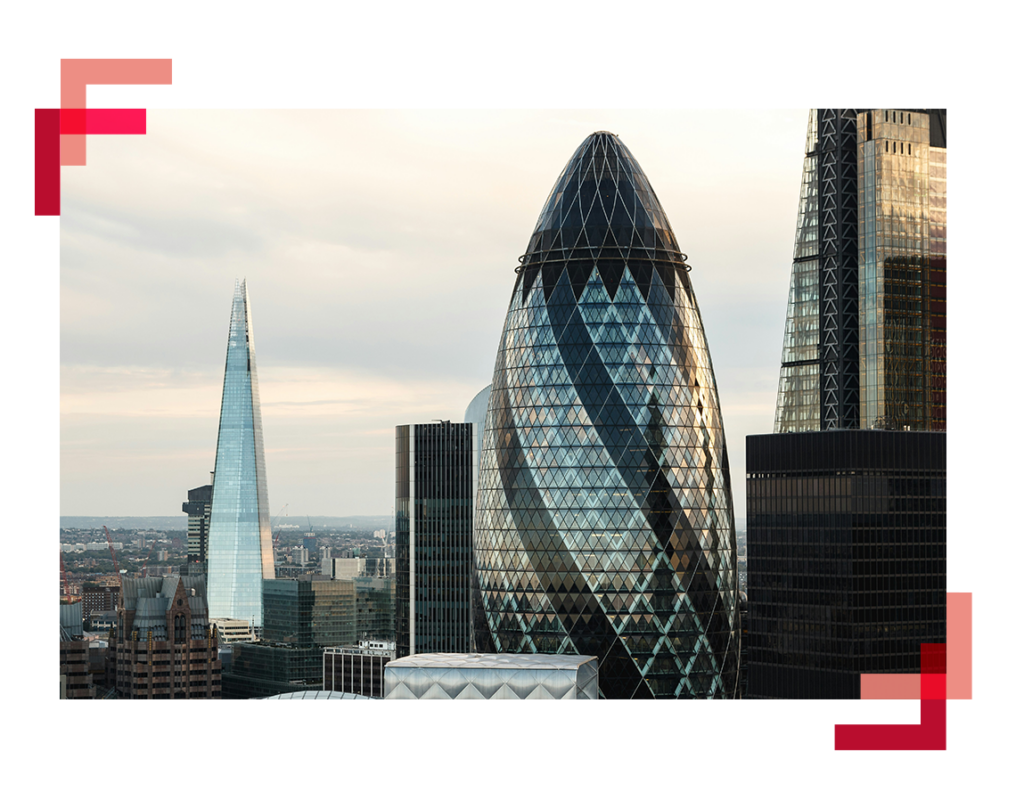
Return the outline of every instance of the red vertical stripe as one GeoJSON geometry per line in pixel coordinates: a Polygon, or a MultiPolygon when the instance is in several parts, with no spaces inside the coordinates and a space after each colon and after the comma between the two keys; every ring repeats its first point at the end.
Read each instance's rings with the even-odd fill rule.
{"type": "Polygon", "coordinates": [[[35,109],[35,216],[60,216],[60,109],[35,109]]]}

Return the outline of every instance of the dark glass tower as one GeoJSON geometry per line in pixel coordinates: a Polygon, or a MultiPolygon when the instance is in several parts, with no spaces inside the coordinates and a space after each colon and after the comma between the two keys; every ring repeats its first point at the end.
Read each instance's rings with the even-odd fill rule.
{"type": "Polygon", "coordinates": [[[598,657],[602,698],[730,698],[736,693],[738,646],[736,550],[728,462],[716,384],[687,264],[652,187],[630,152],[615,135],[599,131],[583,141],[556,182],[521,261],[497,355],[484,437],[474,548],[477,582],[475,624],[478,649],[517,653],[581,654],[598,657]]]}
{"type": "Polygon", "coordinates": [[[210,617],[246,620],[258,628],[262,626],[262,601],[263,579],[275,579],[254,340],[245,281],[235,287],[230,323],[210,518],[208,574],[210,617]]]}
{"type": "Polygon", "coordinates": [[[919,673],[921,643],[945,642],[946,588],[945,515],[945,434],[941,432],[843,430],[747,437],[748,585],[749,589],[748,698],[859,698],[861,673],[919,673]]]}
{"type": "Polygon", "coordinates": [[[188,515],[187,544],[187,562],[189,566],[189,574],[205,575],[208,555],[208,540],[213,487],[212,483],[188,491],[188,501],[182,504],[182,511],[188,515]]]}
{"type": "Polygon", "coordinates": [[[471,605],[470,600],[474,496],[477,488],[477,451],[473,424],[444,422],[396,427],[396,649],[398,657],[430,652],[467,653],[472,649],[471,605]]]}

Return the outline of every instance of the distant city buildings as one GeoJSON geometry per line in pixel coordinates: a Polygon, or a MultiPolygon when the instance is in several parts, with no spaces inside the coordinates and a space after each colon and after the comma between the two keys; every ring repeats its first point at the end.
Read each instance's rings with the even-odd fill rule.
{"type": "Polygon", "coordinates": [[[358,576],[365,575],[366,567],[366,559],[361,557],[355,557],[351,558],[330,558],[321,561],[321,573],[326,576],[336,579],[351,578],[358,576]]]}
{"type": "Polygon", "coordinates": [[[261,416],[255,356],[255,348],[246,283],[236,284],[231,313],[210,517],[208,572],[211,616],[221,618],[249,620],[258,630],[263,624],[263,581],[275,579],[261,416]]]}
{"type": "Polygon", "coordinates": [[[477,484],[477,449],[473,424],[444,422],[396,426],[396,638],[398,656],[429,652],[468,652],[472,649],[471,588],[473,561],[473,513],[477,484]]]}
{"type": "Polygon", "coordinates": [[[82,612],[85,620],[89,620],[94,613],[112,612],[116,610],[120,593],[120,586],[100,586],[96,584],[83,584],[82,589],[82,612]]]}

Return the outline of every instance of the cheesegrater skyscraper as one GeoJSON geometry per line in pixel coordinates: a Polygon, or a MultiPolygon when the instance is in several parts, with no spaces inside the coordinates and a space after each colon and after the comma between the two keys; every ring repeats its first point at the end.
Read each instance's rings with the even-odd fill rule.
{"type": "Polygon", "coordinates": [[[244,280],[235,288],[230,321],[213,487],[208,552],[208,588],[210,617],[246,620],[258,628],[263,627],[262,600],[263,580],[275,578],[254,340],[246,284],[244,280]]]}
{"type": "Polygon", "coordinates": [[[587,138],[567,163],[545,204],[519,269],[498,350],[485,427],[474,543],[476,644],[479,651],[593,655],[599,659],[600,695],[606,698],[725,698],[736,694],[738,635],[736,551],[728,461],[715,379],[687,264],[648,178],[616,135],[600,131],[587,138]]]}

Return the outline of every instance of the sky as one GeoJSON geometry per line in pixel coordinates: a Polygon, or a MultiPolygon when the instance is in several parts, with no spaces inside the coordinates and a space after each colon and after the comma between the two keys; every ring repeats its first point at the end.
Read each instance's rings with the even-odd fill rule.
{"type": "Polygon", "coordinates": [[[653,184],[689,262],[719,387],[738,519],[744,520],[744,436],[772,430],[808,110],[523,111],[211,110],[153,109],[145,136],[89,137],[88,169],[64,169],[60,231],[61,515],[178,515],[188,489],[207,482],[214,463],[230,304],[236,278],[247,280],[255,339],[272,516],[391,514],[394,497],[394,426],[438,419],[461,421],[472,397],[489,382],[517,266],[551,186],[579,143],[594,130],[612,130],[629,147],[653,184]]]}

